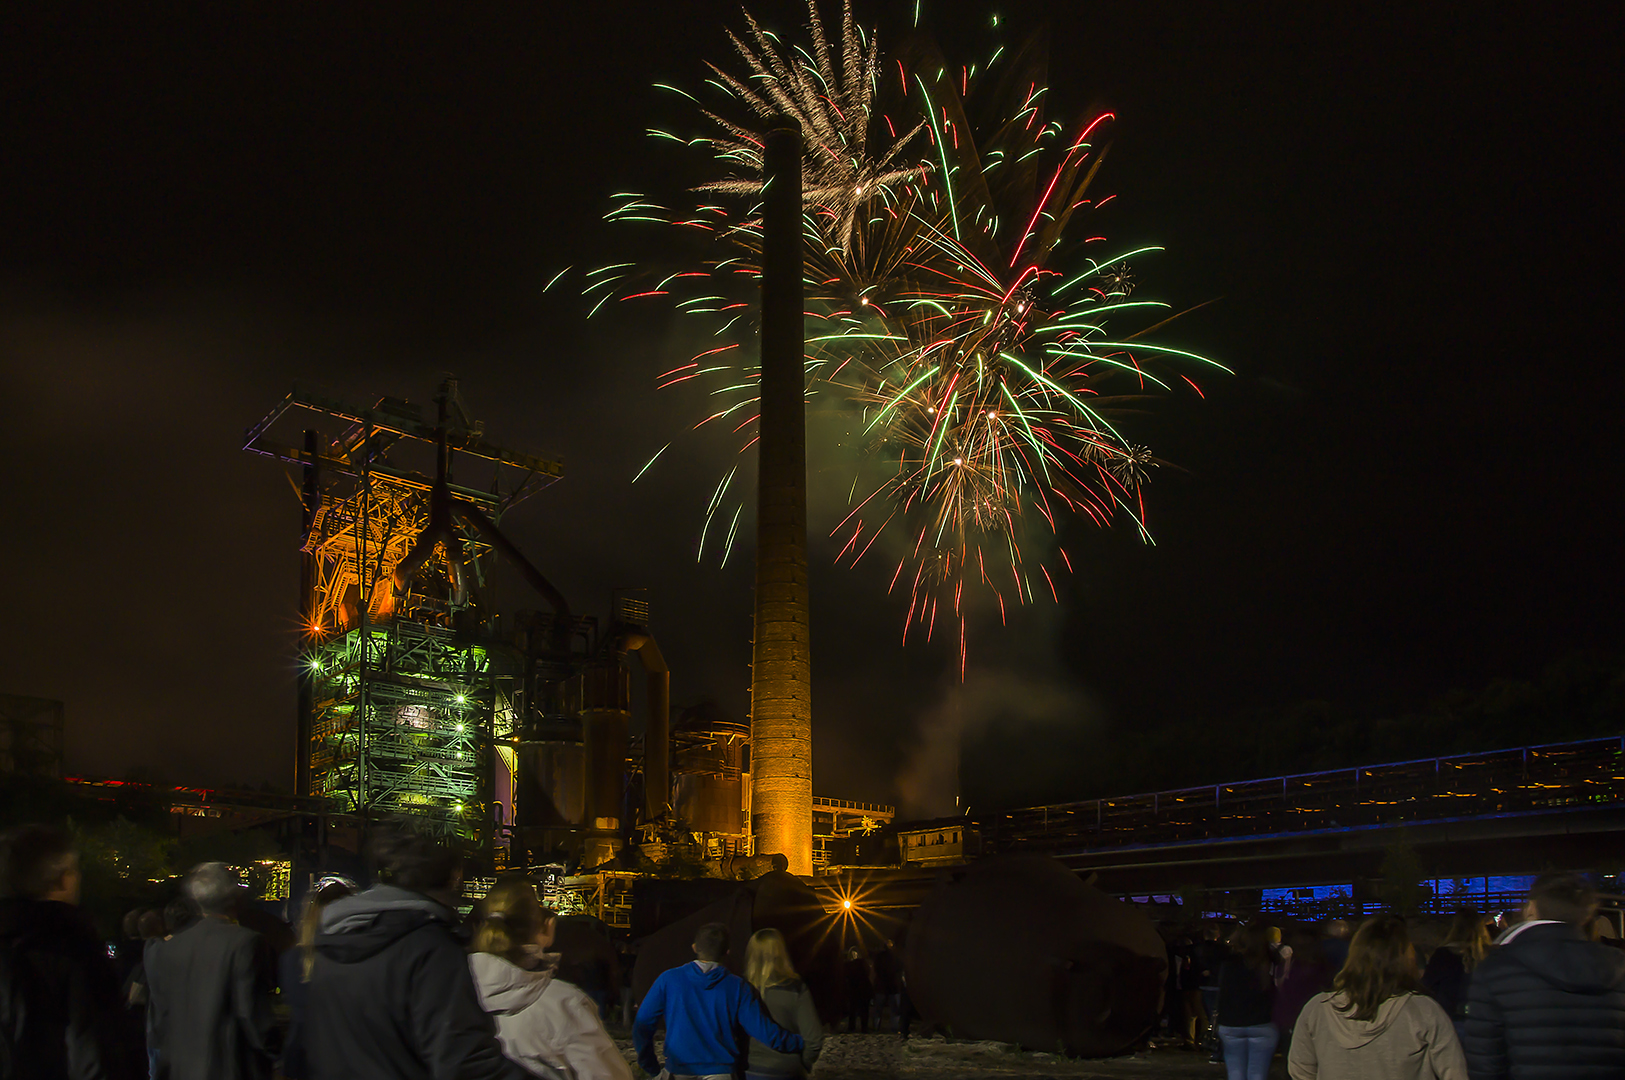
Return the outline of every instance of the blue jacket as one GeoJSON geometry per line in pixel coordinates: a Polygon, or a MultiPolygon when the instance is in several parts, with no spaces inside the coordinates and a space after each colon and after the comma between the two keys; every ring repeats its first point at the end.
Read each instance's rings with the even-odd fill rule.
{"type": "Polygon", "coordinates": [[[696,961],[663,972],[655,981],[637,1013],[633,1033],[640,1066],[651,1075],[657,1075],[662,1067],[653,1049],[656,1027],[665,1020],[667,1069],[676,1075],[738,1074],[744,1067],[746,1041],[741,1032],[782,1053],[795,1053],[803,1050],[802,1036],[786,1032],[773,1021],[748,983],[718,965],[705,972],[696,961]]]}

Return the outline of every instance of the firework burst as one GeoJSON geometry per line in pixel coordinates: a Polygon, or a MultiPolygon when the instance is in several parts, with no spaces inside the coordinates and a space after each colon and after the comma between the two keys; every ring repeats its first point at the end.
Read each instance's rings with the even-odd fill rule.
{"type": "MultiPolygon", "coordinates": [[[[822,219],[818,232],[846,249],[861,241],[860,226],[870,204],[916,173],[913,164],[898,165],[910,140],[925,127],[924,119],[900,137],[892,129],[889,148],[872,153],[871,142],[884,146],[873,107],[878,84],[879,45],[877,36],[864,37],[854,23],[849,0],[843,2],[840,47],[832,50],[815,0],[809,0],[809,31],[812,53],[798,48],[789,53],[746,12],[745,17],[754,46],[729,31],[728,37],[751,73],[748,82],[708,64],[722,86],[763,121],[783,114],[798,120],[804,135],[803,199],[822,219]]],[[[762,140],[754,130],[706,110],[704,114],[726,133],[703,141],[722,160],[746,174],[704,184],[698,190],[727,195],[759,196],[763,186],[762,140]]]]}
{"type": "MultiPolygon", "coordinates": [[[[968,586],[987,590],[1004,616],[1008,603],[1058,597],[1055,575],[1074,566],[1058,543],[1023,544],[1032,532],[1058,533],[1062,515],[1084,516],[1103,526],[1126,515],[1147,541],[1142,487],[1159,459],[1120,432],[1111,418],[1127,400],[1196,384],[1177,371],[1180,365],[1219,367],[1195,354],[1145,340],[1168,321],[1167,305],[1135,296],[1132,262],[1156,248],[1089,254],[1103,237],[1070,238],[1069,225],[1106,202],[1089,194],[1105,154],[1100,139],[1110,113],[1071,127],[1044,117],[1043,42],[1035,39],[1002,63],[952,68],[928,45],[918,42],[885,59],[843,5],[840,48],[831,48],[815,5],[810,3],[810,49],[787,49],[747,15],[749,41],[729,34],[749,73],[741,79],[716,68],[713,83],[758,120],[784,112],[798,118],[808,141],[804,165],[809,396],[823,391],[850,411],[863,437],[851,511],[836,527],[840,562],[856,565],[888,533],[899,539],[881,548],[896,561],[890,587],[909,598],[904,633],[935,634],[939,615],[956,623],[964,667],[968,586]],[[1006,107],[978,126],[966,118],[984,83],[1006,107]],[[1109,329],[1125,320],[1145,327],[1127,335],[1109,329]]],[[[622,297],[673,296],[679,309],[714,319],[720,343],[660,376],[662,388],[700,379],[717,405],[696,427],[727,425],[746,450],[755,442],[756,388],[748,321],[760,275],[760,207],[711,204],[681,215],[630,194],[611,218],[665,222],[709,233],[723,244],[720,256],[622,297]]],[[[727,120],[721,109],[704,111],[724,134],[695,139],[735,173],[699,189],[720,197],[760,196],[761,141],[747,121],[727,120]]],[[[732,494],[733,469],[713,492],[700,542],[722,534],[725,562],[742,505],[732,494]]],[[[599,271],[586,290],[609,300],[626,266],[599,271]]]]}

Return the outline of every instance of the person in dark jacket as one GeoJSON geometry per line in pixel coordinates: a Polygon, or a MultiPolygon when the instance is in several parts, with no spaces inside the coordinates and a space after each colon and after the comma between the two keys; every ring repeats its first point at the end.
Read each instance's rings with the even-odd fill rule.
{"type": "Polygon", "coordinates": [[[848,950],[844,966],[848,1003],[847,1032],[868,1031],[869,1012],[874,993],[874,988],[868,962],[855,946],[848,950]]]}
{"type": "Polygon", "coordinates": [[[323,913],[314,963],[307,986],[302,1051],[312,1080],[528,1080],[524,1069],[503,1056],[493,1020],[480,1006],[453,908],[462,886],[462,860],[457,853],[407,828],[383,830],[368,847],[380,883],[359,894],[332,902],[323,913]]]}
{"type": "Polygon", "coordinates": [[[284,1080],[307,1080],[310,1074],[305,1054],[306,987],[315,964],[315,947],[322,916],[329,904],[356,893],[355,884],[344,877],[332,876],[320,880],[307,898],[305,910],[301,918],[296,946],[285,951],[279,959],[279,988],[288,1013],[288,1032],[280,1070],[284,1080]]]}
{"type": "Polygon", "coordinates": [[[1265,1080],[1279,1039],[1279,1030],[1272,1021],[1275,990],[1273,939],[1270,926],[1256,921],[1244,927],[1233,941],[1236,952],[1222,960],[1219,971],[1218,1026],[1228,1080],[1265,1080]]]}
{"type": "Polygon", "coordinates": [[[785,1031],[772,1018],[750,986],[723,966],[731,941],[725,925],[709,922],[698,929],[693,945],[695,960],[659,974],[638,1011],[632,1032],[640,1066],[652,1076],[664,1076],[654,1045],[656,1031],[663,1022],[666,1029],[666,1069],[672,1077],[735,1077],[745,1069],[746,1049],[738,1036],[742,1032],[780,1054],[799,1054],[804,1048],[802,1036],[785,1031]]]}
{"type": "Polygon", "coordinates": [[[59,830],[27,824],[0,835],[0,1077],[14,1080],[129,1080],[137,1075],[135,1048],[119,1043],[121,1028],[117,978],[100,938],[78,907],[80,887],[78,860],[68,837],[59,830]]]}
{"type": "Polygon", "coordinates": [[[134,1041],[147,1049],[148,1070],[145,1075],[151,1080],[157,1080],[157,1047],[151,1024],[152,1015],[150,994],[146,972],[146,961],[152,946],[163,941],[167,932],[162,913],[156,910],[147,910],[141,914],[138,924],[143,943],[142,959],[137,963],[121,988],[121,999],[127,1011],[127,1018],[138,1033],[134,1041]]]}
{"type": "Polygon", "coordinates": [[[1469,975],[1487,953],[1491,944],[1486,915],[1465,909],[1455,915],[1445,942],[1430,956],[1421,980],[1421,988],[1437,1002],[1451,1018],[1459,1037],[1464,1033],[1469,975]]]}
{"type": "Polygon", "coordinates": [[[1278,983],[1272,1015],[1273,1021],[1279,1031],[1283,1048],[1290,1046],[1297,1020],[1306,1004],[1318,994],[1331,989],[1336,972],[1328,968],[1318,935],[1308,928],[1294,927],[1290,932],[1292,957],[1278,983]]]}
{"type": "Polygon", "coordinates": [[[1471,1080],[1617,1080],[1625,1075],[1625,953],[1589,941],[1584,930],[1595,914],[1597,896],[1582,875],[1550,873],[1535,880],[1522,922],[1508,931],[1474,971],[1469,982],[1464,1044],[1471,1080]]]}
{"type": "Polygon", "coordinates": [[[1196,942],[1193,951],[1193,964],[1201,998],[1207,1031],[1204,1045],[1210,1052],[1210,1062],[1221,1063],[1223,1058],[1217,1032],[1218,1015],[1219,973],[1223,960],[1231,953],[1221,939],[1220,928],[1213,923],[1203,928],[1200,940],[1196,942]]]}
{"type": "Polygon", "coordinates": [[[872,957],[874,974],[875,1012],[876,1030],[885,1030],[888,1023],[894,1028],[899,1028],[901,977],[900,965],[893,941],[888,940],[872,957]]]}
{"type": "Polygon", "coordinates": [[[160,1077],[170,1080],[269,1080],[272,1068],[274,1023],[269,1002],[275,978],[264,962],[260,935],[237,925],[234,914],[243,892],[236,872],[221,862],[202,863],[190,872],[182,888],[201,913],[201,919],[153,951],[146,964],[160,1077]]]}

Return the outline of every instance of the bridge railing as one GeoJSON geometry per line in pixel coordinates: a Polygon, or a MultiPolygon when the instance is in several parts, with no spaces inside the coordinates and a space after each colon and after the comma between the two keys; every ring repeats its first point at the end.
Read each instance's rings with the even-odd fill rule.
{"type": "Polygon", "coordinates": [[[1431,758],[1021,809],[1001,814],[987,822],[1001,851],[1075,844],[1096,847],[1172,843],[1546,811],[1562,808],[1625,804],[1625,738],[1608,738],[1431,758]]]}

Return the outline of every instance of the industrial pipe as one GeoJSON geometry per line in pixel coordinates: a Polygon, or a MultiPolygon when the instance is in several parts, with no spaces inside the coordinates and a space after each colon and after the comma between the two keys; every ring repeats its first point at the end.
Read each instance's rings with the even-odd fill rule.
{"type": "Polygon", "coordinates": [[[436,431],[436,479],[429,495],[429,522],[392,574],[392,590],[386,601],[386,612],[392,612],[397,599],[404,595],[412,578],[428,560],[437,542],[445,543],[447,571],[452,583],[451,606],[460,608],[468,603],[469,589],[463,561],[463,543],[452,524],[452,499],[449,488],[450,472],[450,452],[446,431],[448,406],[456,393],[456,381],[447,379],[437,396],[438,416],[436,431]]]}
{"type": "Polygon", "coordinates": [[[477,505],[465,499],[452,499],[451,509],[476,529],[484,540],[492,545],[549,604],[561,620],[570,620],[571,610],[563,595],[537,570],[477,505]]]}
{"type": "Polygon", "coordinates": [[[391,611],[397,597],[404,596],[412,578],[429,559],[437,542],[445,543],[447,569],[452,582],[451,605],[462,608],[468,601],[469,591],[466,570],[463,564],[463,541],[452,526],[451,497],[443,476],[437,480],[430,493],[428,525],[417,537],[411,549],[396,567],[392,576],[391,611]]]}
{"type": "Polygon", "coordinates": [[[644,773],[645,785],[645,821],[658,821],[668,816],[670,809],[670,671],[652,635],[642,631],[626,631],[621,637],[618,647],[627,652],[637,652],[645,669],[647,682],[648,713],[645,737],[644,773]]]}
{"type": "MultiPolygon", "coordinates": [[[[307,622],[304,631],[312,645],[319,641],[321,629],[317,616],[318,610],[316,591],[318,556],[314,553],[315,539],[312,535],[321,502],[320,449],[318,432],[308,428],[304,433],[304,484],[302,492],[302,549],[300,603],[307,622]]],[[[311,795],[311,767],[314,712],[314,670],[307,664],[300,664],[298,680],[298,749],[295,768],[295,794],[304,797],[311,795]]]]}

